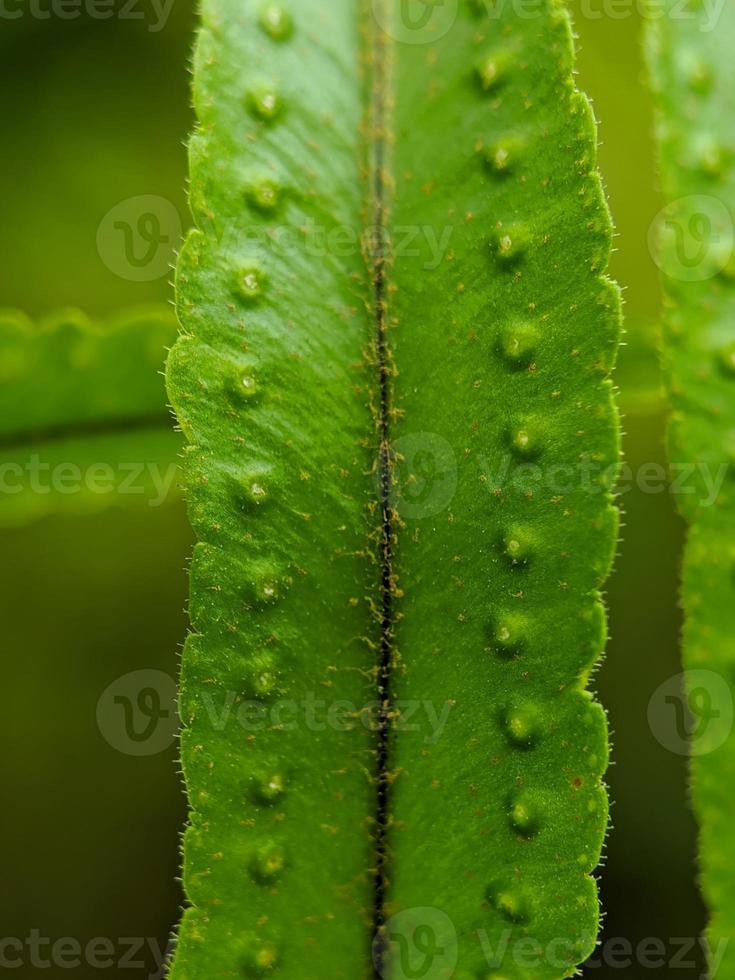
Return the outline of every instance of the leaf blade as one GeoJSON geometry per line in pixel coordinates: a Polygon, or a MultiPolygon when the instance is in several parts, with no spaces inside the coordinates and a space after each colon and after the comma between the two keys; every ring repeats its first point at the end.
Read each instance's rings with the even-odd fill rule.
{"type": "MultiPolygon", "coordinates": [[[[735,12],[731,5],[690,11],[682,18],[674,5],[666,3],[663,17],[652,19],[647,32],[647,56],[657,102],[657,131],[662,188],[667,203],[655,226],[665,302],[663,354],[668,396],[672,409],[667,448],[678,488],[677,505],[690,527],[684,558],[682,596],[686,618],[683,642],[684,688],[678,695],[691,716],[690,742],[693,804],[700,826],[701,885],[711,916],[707,932],[709,965],[722,977],[735,976],[735,958],[728,947],[735,927],[735,904],[732,897],[733,866],[730,827],[731,789],[735,771],[732,692],[735,681],[735,654],[732,648],[732,527],[735,508],[732,485],[732,460],[735,419],[730,353],[735,342],[734,234],[735,186],[731,121],[735,112],[735,74],[731,54],[735,31],[735,12]]],[[[670,744],[679,751],[672,707],[670,744]]]]}
{"type": "MultiPolygon", "coordinates": [[[[477,212],[486,218],[501,199],[511,209],[513,236],[494,226],[486,227],[481,247],[469,238],[464,257],[476,292],[467,291],[467,303],[461,317],[474,322],[483,315],[478,306],[489,292],[515,280],[519,229],[512,195],[502,195],[499,181],[488,204],[487,178],[476,146],[478,117],[488,117],[489,103],[474,102],[470,121],[455,118],[465,112],[469,97],[480,98],[471,66],[477,51],[478,21],[463,7],[447,38],[452,51],[452,108],[429,128],[423,89],[439,84],[426,51],[383,42],[368,9],[368,84],[358,81],[356,68],[362,58],[356,11],[322,11],[318,37],[305,26],[315,20],[318,8],[306,0],[291,7],[295,30],[286,46],[268,47],[258,32],[255,6],[246,6],[249,22],[236,18],[227,4],[208,4],[197,59],[195,94],[201,125],[192,145],[192,202],[199,229],[189,240],[179,265],[178,296],[184,334],[170,358],[169,386],[182,428],[189,439],[190,512],[200,538],[192,573],[192,618],[196,631],[185,652],[183,682],[185,730],[182,752],[194,812],[185,847],[187,890],[194,905],[184,920],[182,938],[173,969],[176,980],[244,971],[246,975],[281,967],[292,977],[316,975],[312,955],[335,976],[373,976],[370,960],[371,925],[390,913],[446,902],[450,926],[464,938],[459,975],[474,978],[486,955],[476,940],[466,941],[472,930],[485,927],[485,939],[493,946],[510,918],[513,926],[525,926],[525,913],[507,888],[486,897],[497,865],[508,871],[505,842],[494,847],[491,859],[478,868],[486,880],[480,889],[457,886],[446,866],[439,865],[442,876],[441,896],[435,897],[434,864],[417,873],[409,858],[418,841],[429,853],[442,831],[425,832],[428,819],[444,819],[450,827],[455,816],[435,814],[427,764],[422,763],[422,744],[401,729],[394,733],[396,696],[441,710],[448,687],[455,686],[465,697],[472,684],[454,664],[448,675],[437,675],[425,655],[427,630],[437,623],[434,606],[445,609],[440,585],[430,579],[431,553],[405,560],[400,546],[397,566],[392,563],[392,542],[407,537],[400,518],[385,508],[386,434],[394,434],[399,443],[416,432],[406,425],[436,426],[442,447],[465,446],[462,397],[458,383],[475,364],[465,348],[458,356],[439,344],[431,355],[424,350],[428,339],[443,339],[435,310],[441,308],[447,296],[447,276],[439,273],[430,283],[416,272],[427,259],[426,250],[398,256],[394,234],[410,228],[434,232],[425,242],[432,262],[445,237],[447,196],[435,203],[423,189],[428,183],[414,178],[413,167],[429,172],[439,158],[432,151],[430,135],[438,131],[448,145],[459,133],[472,139],[451,159],[452,173],[441,175],[451,194],[466,178],[472,186],[462,198],[475,195],[477,212]],[[372,684],[345,687],[350,696],[383,699],[377,754],[375,737],[359,739],[359,752],[370,762],[361,775],[351,771],[354,809],[342,809],[337,826],[366,818],[376,835],[372,855],[365,830],[353,836],[341,858],[352,861],[353,877],[360,878],[360,899],[347,916],[338,915],[330,936],[315,940],[313,925],[304,931],[299,916],[332,893],[335,878],[319,878],[319,896],[314,895],[313,858],[283,870],[290,894],[285,897],[278,887],[265,892],[257,881],[246,888],[240,872],[247,857],[240,826],[201,797],[202,790],[240,806],[246,794],[247,772],[219,781],[210,774],[224,763],[228,773],[237,773],[241,750],[236,739],[216,731],[204,715],[203,692],[207,683],[220,689],[237,684],[238,671],[246,676],[249,668],[244,648],[234,655],[224,628],[228,622],[238,636],[258,635],[262,609],[249,620],[237,597],[252,573],[236,558],[245,528],[256,554],[275,560],[277,579],[292,559],[309,550],[303,526],[296,524],[294,466],[277,480],[278,507],[246,518],[233,501],[231,485],[255,458],[268,472],[275,472],[274,453],[285,446],[287,459],[295,445],[303,457],[322,461],[317,467],[329,491],[335,475],[323,453],[325,432],[335,459],[352,460],[357,445],[361,462],[347,470],[351,496],[340,511],[353,540],[350,579],[362,581],[367,602],[354,604],[355,617],[348,621],[342,617],[340,598],[344,596],[345,571],[331,580],[330,605],[300,583],[298,599],[293,575],[283,603],[268,610],[291,636],[316,640],[327,622],[334,631],[362,635],[367,642],[349,665],[372,684]],[[330,235],[321,266],[304,247],[292,250],[287,267],[273,240],[260,239],[250,249],[249,224],[264,221],[247,190],[251,177],[248,153],[265,172],[270,166],[277,185],[289,178],[288,205],[277,218],[286,228],[303,225],[309,218],[350,235],[346,255],[330,235]],[[335,126],[316,144],[307,124],[315,119],[312,99],[334,105],[335,126]],[[351,300],[359,312],[348,330],[324,310],[323,296],[330,294],[351,300]],[[335,367],[358,364],[358,392],[330,399],[335,367]],[[338,96],[327,87],[314,87],[322,59],[339,68],[338,96]],[[384,128],[393,95],[397,96],[397,143],[389,166],[391,137],[384,128]],[[397,641],[399,653],[416,667],[420,679],[415,686],[401,678],[394,646],[397,641]],[[358,246],[365,222],[376,224],[367,246],[370,277],[365,274],[358,246]],[[293,58],[314,69],[304,92],[294,85],[293,58]],[[329,188],[310,196],[307,187],[292,175],[305,169],[317,187],[326,173],[329,188]],[[289,343],[312,355],[292,370],[284,367],[289,343]],[[411,335],[387,327],[397,311],[417,325],[411,335]],[[294,301],[289,272],[301,277],[307,314],[294,301]],[[386,46],[394,60],[395,88],[380,92],[390,76],[384,73],[386,46]],[[415,781],[393,777],[404,759],[422,774],[415,781]],[[233,380],[245,380],[254,397],[233,401],[233,380]],[[402,579],[414,580],[422,601],[413,604],[412,593],[401,599],[402,579]],[[324,333],[315,338],[307,304],[320,311],[324,333]],[[302,387],[312,398],[307,414],[297,398],[283,395],[302,387]],[[372,866],[377,862],[377,908],[372,909],[372,866]],[[214,869],[212,849],[221,842],[222,866],[214,869]],[[362,115],[367,106],[372,114],[361,136],[362,115]],[[382,247],[393,244],[393,254],[386,264],[382,247]],[[382,758],[382,745],[388,745],[395,758],[382,758]],[[241,135],[244,125],[249,145],[245,154],[241,135]],[[345,28],[335,49],[335,28],[345,28]],[[423,123],[412,133],[411,122],[416,117],[423,123]],[[283,922],[298,923],[285,934],[283,922]],[[307,161],[297,169],[294,162],[302,155],[307,161]],[[409,825],[410,833],[402,835],[401,823],[409,825]],[[432,325],[432,332],[423,330],[423,320],[432,325]],[[282,326],[290,317],[290,336],[282,326]],[[251,198],[247,208],[242,208],[243,196],[251,198]],[[260,72],[264,81],[252,87],[260,72]],[[389,672],[383,675],[386,653],[389,672]],[[387,681],[392,695],[385,700],[387,681]],[[261,936],[251,923],[260,923],[261,936]]],[[[563,523],[546,536],[552,540],[530,580],[536,583],[536,605],[552,600],[560,606],[556,624],[571,652],[552,658],[554,674],[537,680],[537,689],[545,693],[544,723],[557,741],[534,775],[549,773],[551,765],[559,798],[549,800],[555,832],[540,835],[542,856],[527,860],[534,882],[550,906],[533,921],[540,941],[546,943],[564,928],[570,933],[563,963],[536,962],[535,976],[562,976],[591,950],[597,927],[597,898],[590,874],[598,859],[607,817],[606,800],[600,777],[608,760],[604,716],[581,690],[603,644],[604,618],[597,591],[611,567],[618,518],[610,503],[610,489],[617,466],[617,424],[608,376],[613,363],[619,325],[619,297],[613,285],[601,277],[610,247],[610,225],[594,168],[594,133],[589,106],[573,91],[571,42],[568,23],[557,4],[549,2],[534,25],[523,26],[509,10],[500,58],[505,64],[524,56],[523,44],[529,41],[538,65],[534,81],[544,87],[544,74],[553,66],[551,95],[545,90],[540,128],[550,117],[565,143],[557,152],[551,138],[545,160],[532,166],[535,178],[556,164],[570,170],[565,206],[575,220],[565,221],[565,207],[550,205],[542,213],[572,251],[562,270],[573,279],[568,287],[559,281],[560,269],[543,269],[543,256],[534,255],[534,289],[556,314],[564,307],[561,336],[541,366],[544,379],[542,391],[550,399],[560,381],[570,388],[561,404],[569,410],[561,438],[551,438],[547,461],[568,464],[590,459],[602,471],[594,493],[584,495],[576,486],[567,496],[580,512],[572,522],[577,543],[586,534],[596,537],[590,558],[566,576],[569,595],[561,602],[561,581],[544,590],[544,568],[563,569],[566,555],[553,553],[563,547],[563,523]],[[545,879],[558,842],[563,843],[567,859],[561,876],[571,907],[565,914],[556,909],[545,879]],[[565,737],[580,737],[568,772],[560,756],[565,737]],[[586,822],[581,842],[574,841],[568,829],[577,819],[586,822]],[[570,628],[565,627],[564,615],[573,615],[576,601],[583,607],[570,628]],[[567,698],[554,701],[553,693],[560,685],[571,689],[567,698]],[[507,42],[507,28],[516,29],[521,44],[507,42]],[[597,334],[585,329],[585,316],[600,329],[597,334]],[[565,707],[560,720],[553,713],[559,702],[565,707]],[[586,726],[591,726],[592,736],[584,742],[586,726]],[[579,898],[583,923],[577,924],[579,898]],[[544,49],[551,38],[551,55],[544,49]],[[567,351],[560,344],[577,344],[567,351]]],[[[534,737],[534,705],[525,714],[515,704],[504,735],[497,696],[490,713],[482,699],[472,701],[485,726],[492,729],[488,746],[512,733],[517,745],[534,737]]],[[[273,754],[323,764],[323,752],[339,759],[351,756],[355,738],[340,742],[331,732],[331,741],[309,740],[308,747],[294,742],[261,740],[260,745],[278,745],[273,754]]],[[[500,573],[483,578],[489,551],[473,556],[473,596],[479,608],[489,592],[504,595],[505,581],[500,573]]],[[[509,336],[502,355],[506,394],[510,394],[522,375],[511,363],[528,354],[524,329],[509,336]]],[[[332,503],[315,496],[312,517],[318,521],[318,568],[328,569],[326,558],[335,529],[323,521],[332,503]]],[[[532,459],[537,451],[529,442],[525,426],[515,431],[509,445],[504,425],[479,445],[494,451],[500,443],[532,459]]],[[[479,528],[488,515],[465,485],[461,503],[468,523],[479,528]]],[[[310,821],[307,793],[322,793],[317,767],[311,770],[304,761],[301,808],[310,821]]],[[[440,538],[439,546],[443,558],[459,545],[473,547],[472,535],[454,530],[440,538]]],[[[487,638],[479,649],[473,640],[462,639],[463,648],[473,660],[473,682],[481,674],[487,638]]],[[[299,687],[310,668],[305,648],[287,678],[293,690],[299,687]]],[[[278,847],[306,849],[301,829],[289,828],[278,847]]],[[[507,829],[508,802],[500,798],[492,800],[492,820],[507,829]]],[[[440,764],[446,769],[452,764],[467,733],[464,725],[451,736],[455,747],[440,764]]],[[[549,410],[536,391],[525,400],[536,412],[549,410]]],[[[496,357],[499,337],[489,330],[486,353],[496,357]]],[[[491,797],[500,784],[484,775],[483,794],[491,797]]],[[[518,822],[526,820],[523,802],[516,799],[514,813],[518,822]]],[[[458,821],[466,821],[470,812],[465,804],[458,807],[458,821]]],[[[488,165],[507,160],[498,147],[488,165]]],[[[524,687],[517,676],[507,687],[516,693],[524,687]]],[[[505,547],[526,547],[522,535],[505,547]]],[[[445,632],[449,641],[460,636],[451,625],[445,632]]],[[[546,648],[540,644],[535,667],[540,674],[540,659],[546,648]]],[[[526,208],[537,206],[542,193],[538,191],[526,208]]],[[[516,105],[511,112],[515,127],[521,115],[516,105]]],[[[558,520],[546,513],[546,530],[558,520]]],[[[527,849],[535,848],[534,834],[528,834],[527,849]]],[[[516,928],[513,941],[523,939],[523,929],[516,928]]],[[[409,922],[409,941],[419,923],[409,922]]],[[[387,938],[384,934],[377,948],[378,957],[387,938]]],[[[284,819],[292,812],[284,798],[284,819]]],[[[256,823],[261,820],[258,804],[254,805],[256,823]]],[[[400,463],[400,450],[394,445],[395,462],[400,463]]],[[[522,235],[523,247],[536,244],[522,235]]],[[[448,855],[461,858],[462,847],[448,855]]],[[[309,829],[309,841],[320,837],[309,829]]],[[[331,847],[319,844],[327,855],[331,847]]],[[[386,967],[379,959],[376,970],[386,967]]]]}
{"type": "Polygon", "coordinates": [[[281,965],[295,978],[368,976],[370,951],[366,936],[372,908],[369,831],[373,742],[361,709],[372,700],[369,603],[365,602],[373,567],[367,553],[371,420],[364,352],[368,339],[360,242],[348,237],[362,221],[362,86],[354,74],[360,40],[356,8],[302,1],[286,12],[293,23],[288,38],[275,37],[260,17],[275,6],[226,1],[206,3],[196,59],[195,96],[200,122],[191,147],[191,199],[199,230],[191,234],[178,265],[177,296],[184,333],[169,360],[169,391],[190,444],[186,466],[190,513],[199,540],[193,561],[191,618],[195,633],[187,642],[182,669],[182,757],[193,810],[185,841],[185,883],[192,908],[185,914],[172,974],[176,980],[266,972],[281,965]],[[267,719],[243,733],[235,715],[222,727],[217,721],[231,694],[267,719]],[[353,706],[336,729],[325,702],[353,706]],[[288,727],[280,730],[272,714],[284,701],[288,727]],[[213,695],[220,714],[208,711],[207,694],[213,695]]]}
{"type": "Polygon", "coordinates": [[[176,495],[180,439],[172,430],[161,373],[166,350],[176,337],[175,316],[164,306],[124,311],[104,322],[96,324],[78,310],[60,311],[35,324],[17,310],[0,310],[0,443],[4,451],[1,486],[0,526],[22,526],[45,515],[57,513],[87,514],[113,506],[158,506],[176,495]]]}
{"type": "Polygon", "coordinates": [[[605,715],[584,689],[607,633],[599,590],[611,567],[618,519],[611,498],[620,449],[610,379],[619,330],[618,290],[603,276],[613,232],[595,169],[595,132],[590,107],[574,88],[571,30],[561,5],[547,3],[536,17],[460,13],[451,31],[432,45],[431,72],[420,70],[427,53],[405,45],[396,60],[395,226],[421,228],[419,254],[395,261],[392,340],[398,371],[395,387],[397,449],[401,454],[398,511],[406,510],[395,568],[402,597],[395,637],[400,667],[395,694],[403,703],[433,705],[432,719],[449,712],[442,734],[427,717],[417,733],[395,739],[394,831],[391,912],[434,904],[452,921],[458,941],[458,977],[485,975],[488,949],[503,951],[500,973],[514,976],[516,944],[536,943],[522,975],[563,976],[593,951],[599,922],[594,872],[607,826],[607,800],[602,781],[608,756],[605,715]],[[412,118],[430,118],[444,152],[433,154],[412,118]],[[434,460],[434,487],[423,456],[434,460]],[[438,841],[452,841],[445,855],[438,851],[438,841]]]}

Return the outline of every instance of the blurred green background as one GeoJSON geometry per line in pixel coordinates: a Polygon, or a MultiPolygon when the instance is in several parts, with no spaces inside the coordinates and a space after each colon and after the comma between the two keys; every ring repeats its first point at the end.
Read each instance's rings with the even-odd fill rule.
{"type": "MultiPolygon", "coordinates": [[[[3,560],[0,585],[5,699],[0,721],[5,798],[0,817],[4,856],[0,906],[0,936],[27,938],[34,928],[50,938],[73,937],[83,944],[99,936],[112,939],[117,965],[103,971],[107,975],[153,977],[179,911],[178,848],[186,811],[172,744],[159,754],[137,757],[118,751],[103,735],[95,717],[99,696],[116,679],[138,669],[158,669],[175,677],[186,626],[186,563],[193,543],[181,501],[157,508],[114,509],[89,517],[50,517],[26,529],[0,531],[3,560]],[[139,950],[120,941],[128,936],[155,940],[139,950]]],[[[192,120],[188,87],[194,12],[189,0],[176,0],[164,29],[156,32],[152,7],[141,1],[136,8],[145,19],[3,20],[0,36],[0,79],[5,117],[0,173],[6,191],[0,235],[2,261],[0,306],[17,306],[36,317],[72,304],[98,319],[125,306],[171,301],[169,266],[178,243],[170,207],[186,227],[186,139],[192,120]],[[115,255],[114,227],[104,262],[97,245],[98,227],[120,202],[142,196],[168,200],[156,238],[164,238],[154,280],[131,280],[124,250],[115,255]]],[[[8,975],[99,977],[100,968],[34,967],[25,951],[26,964],[8,975]]],[[[135,227],[140,216],[133,211],[128,220],[135,227]]],[[[140,258],[146,241],[134,243],[140,258]]]]}
{"type": "MultiPolygon", "coordinates": [[[[172,745],[153,756],[127,756],[107,741],[96,722],[97,699],[113,680],[137,669],[156,669],[174,676],[185,631],[186,563],[193,542],[181,502],[161,508],[45,519],[29,528],[1,531],[0,594],[4,639],[5,708],[0,719],[6,799],[0,811],[0,836],[5,846],[0,904],[0,935],[26,938],[34,928],[52,938],[151,937],[164,949],[182,901],[177,876],[179,834],[186,814],[172,745]]],[[[6,193],[0,243],[3,258],[0,303],[38,315],[73,304],[98,317],[125,306],[171,299],[166,267],[186,223],[184,142],[191,124],[188,63],[195,17],[190,3],[178,0],[160,31],[154,8],[138,0],[143,19],[18,19],[4,22],[0,42],[0,88],[4,94],[5,135],[0,174],[6,193]],[[138,278],[136,260],[148,246],[159,249],[164,272],[151,279],[138,278]],[[115,255],[116,221],[121,217],[139,238],[115,255]]],[[[695,831],[687,800],[686,761],[658,745],[646,722],[647,701],[660,683],[679,671],[677,583],[683,530],[669,494],[656,495],[626,492],[624,542],[609,592],[612,641],[595,682],[614,732],[613,823],[601,878],[606,915],[603,940],[697,937],[705,916],[696,890],[695,831]]],[[[618,373],[629,463],[662,462],[665,422],[654,342],[660,303],[657,270],[646,247],[649,224],[658,210],[649,100],[643,87],[638,16],[615,19],[577,16],[580,85],[592,96],[601,126],[600,160],[619,234],[612,270],[626,290],[629,336],[618,373]]],[[[591,977],[640,976],[640,966],[590,965],[591,977]]],[[[156,975],[156,955],[149,947],[133,956],[142,963],[135,975],[156,975]]],[[[97,977],[98,969],[58,969],[61,976],[97,977]]],[[[702,958],[691,954],[690,976],[703,972],[702,958]]],[[[31,975],[41,968],[30,965],[16,975],[31,975]]]]}

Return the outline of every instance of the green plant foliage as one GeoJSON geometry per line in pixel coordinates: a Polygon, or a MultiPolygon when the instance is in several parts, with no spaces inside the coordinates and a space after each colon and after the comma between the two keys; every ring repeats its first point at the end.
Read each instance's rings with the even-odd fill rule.
{"type": "Polygon", "coordinates": [[[190,513],[199,540],[192,564],[191,620],[182,673],[182,757],[192,812],[184,843],[184,880],[189,901],[171,974],[175,980],[278,974],[292,978],[433,975],[473,980],[568,977],[593,949],[599,921],[594,877],[607,824],[605,717],[585,687],[605,642],[605,615],[599,591],[610,570],[618,531],[612,492],[620,450],[611,381],[620,321],[618,290],[605,276],[612,231],[595,165],[595,127],[589,104],[572,85],[573,47],[568,17],[556,0],[545,0],[532,18],[479,2],[437,5],[439,22],[380,0],[370,5],[207,0],[195,60],[196,131],[191,144],[191,202],[196,224],[180,257],[176,289],[182,334],[169,359],[169,393],[188,443],[184,465],[190,513]]]}
{"type": "Polygon", "coordinates": [[[77,311],[63,311],[36,325],[18,311],[0,310],[0,442],[4,451],[0,479],[0,526],[18,525],[59,510],[83,513],[115,505],[159,505],[176,490],[175,467],[180,444],[167,419],[165,391],[161,375],[165,352],[176,336],[175,317],[166,309],[157,307],[124,314],[98,327],[77,311]]]}
{"type": "Polygon", "coordinates": [[[684,565],[683,601],[686,613],[684,656],[693,721],[692,736],[693,799],[701,827],[702,886],[712,914],[708,937],[713,951],[726,942],[717,975],[722,980],[735,976],[735,952],[727,946],[735,932],[735,850],[732,832],[732,787],[735,782],[735,739],[732,734],[732,691],[735,686],[735,617],[733,595],[735,484],[732,479],[735,456],[735,177],[732,120],[735,115],[735,8],[731,3],[720,7],[716,25],[712,25],[704,9],[690,10],[686,19],[676,16],[677,5],[667,1],[667,17],[653,21],[648,36],[648,55],[658,103],[658,133],[662,184],[667,202],[659,228],[659,247],[666,303],[664,360],[672,408],[669,447],[673,465],[681,472],[697,470],[695,492],[676,497],[691,527],[684,565]],[[716,727],[722,736],[711,738],[716,727]]]}
{"type": "MultiPolygon", "coordinates": [[[[394,305],[396,437],[408,446],[400,476],[421,478],[420,446],[412,435],[417,429],[434,433],[452,452],[458,489],[444,511],[411,517],[412,483],[406,482],[409,507],[395,565],[404,597],[395,634],[401,666],[395,688],[399,698],[453,706],[445,734],[428,748],[424,731],[396,739],[395,764],[405,774],[394,784],[393,901],[402,907],[419,906],[435,894],[462,938],[485,929],[496,949],[505,928],[512,928],[512,942],[532,938],[539,949],[530,972],[504,963],[501,976],[565,976],[592,951],[597,929],[597,895],[593,879],[607,823],[607,800],[601,781],[607,762],[605,716],[583,688],[605,642],[604,611],[598,590],[611,570],[618,518],[609,498],[617,470],[617,424],[609,378],[618,339],[618,289],[604,278],[612,229],[596,174],[594,125],[589,105],[572,83],[573,51],[569,23],[560,6],[550,3],[541,17],[524,20],[507,11],[501,18],[463,18],[437,48],[437,65],[428,77],[420,68],[426,53],[411,46],[396,59],[394,223],[442,230],[454,224],[449,253],[435,272],[427,272],[428,252],[396,261],[394,305]],[[451,138],[452,154],[431,154],[426,146],[426,130],[451,138]],[[432,125],[411,127],[411,119],[430,120],[432,125]]],[[[482,962],[479,945],[460,946],[460,964],[469,979],[482,962]]]]}

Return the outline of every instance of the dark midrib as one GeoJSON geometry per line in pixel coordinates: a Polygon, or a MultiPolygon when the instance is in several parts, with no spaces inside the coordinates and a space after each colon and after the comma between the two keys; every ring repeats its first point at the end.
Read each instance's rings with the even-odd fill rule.
{"type": "Polygon", "coordinates": [[[0,434],[0,451],[28,447],[80,438],[89,438],[110,435],[116,435],[146,430],[163,429],[171,430],[170,418],[159,411],[137,416],[128,416],[106,419],[92,419],[79,422],[25,429],[5,434],[0,434]]]}
{"type": "Polygon", "coordinates": [[[391,372],[387,336],[387,295],[386,272],[388,244],[386,230],[386,192],[384,170],[387,162],[385,131],[387,116],[386,108],[387,66],[386,40],[373,15],[373,47],[371,116],[373,240],[373,292],[376,356],[379,379],[379,487],[381,520],[380,539],[380,636],[377,684],[380,709],[377,739],[376,809],[374,909],[374,977],[383,978],[385,951],[384,925],[387,886],[388,834],[390,799],[390,747],[391,681],[393,650],[392,624],[393,616],[393,520],[391,504],[391,473],[389,416],[391,404],[390,376],[391,372]]]}

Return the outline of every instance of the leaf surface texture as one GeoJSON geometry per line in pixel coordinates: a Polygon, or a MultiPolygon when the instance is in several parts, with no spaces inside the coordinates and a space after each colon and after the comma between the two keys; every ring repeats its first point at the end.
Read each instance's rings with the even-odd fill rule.
{"type": "Polygon", "coordinates": [[[277,974],[293,978],[401,977],[421,968],[464,979],[570,976],[593,948],[599,920],[594,870],[607,826],[605,718],[585,687],[605,641],[605,615],[599,591],[612,565],[618,522],[611,496],[620,449],[610,378],[619,333],[619,291],[604,277],[612,231],[595,166],[595,128],[589,104],[572,85],[573,49],[568,16],[557,2],[544,2],[532,19],[473,3],[361,5],[297,0],[283,5],[207,0],[196,54],[194,91],[199,123],[191,144],[191,202],[196,224],[179,261],[177,291],[182,334],[169,360],[169,391],[188,442],[185,467],[190,513],[199,538],[192,565],[191,627],[182,673],[182,755],[192,810],[184,845],[187,910],[172,971],[175,980],[277,974]]]}

